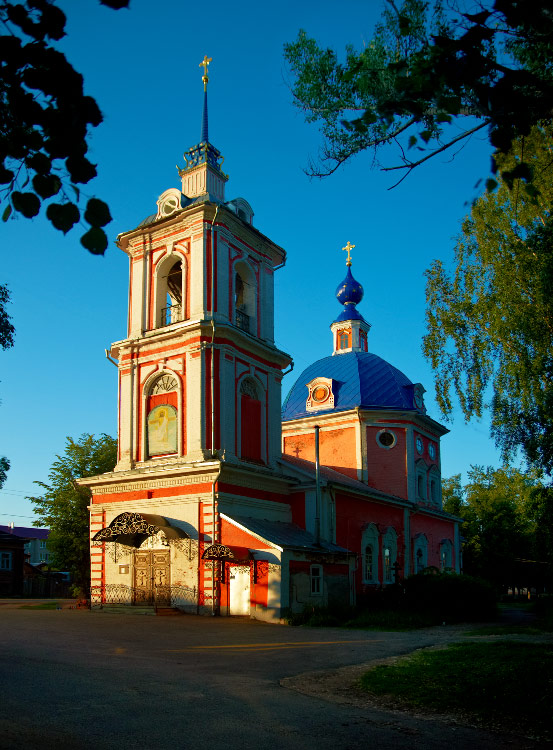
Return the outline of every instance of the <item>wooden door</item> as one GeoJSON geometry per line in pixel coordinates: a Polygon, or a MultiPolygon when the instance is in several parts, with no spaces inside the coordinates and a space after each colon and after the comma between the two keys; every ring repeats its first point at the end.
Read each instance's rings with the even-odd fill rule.
{"type": "Polygon", "coordinates": [[[155,550],[151,552],[152,575],[154,594],[154,599],[157,606],[169,607],[171,603],[170,587],[169,550],[155,550]]]}
{"type": "Polygon", "coordinates": [[[169,550],[140,550],[135,552],[134,567],[134,604],[151,604],[155,602],[164,606],[170,606],[170,565],[169,550]]]}

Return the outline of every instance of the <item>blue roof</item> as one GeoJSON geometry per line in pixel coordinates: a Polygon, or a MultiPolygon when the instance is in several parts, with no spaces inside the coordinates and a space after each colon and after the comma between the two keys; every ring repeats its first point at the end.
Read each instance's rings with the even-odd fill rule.
{"type": "Polygon", "coordinates": [[[413,400],[413,384],[403,373],[381,358],[374,354],[366,352],[347,352],[349,353],[328,356],[316,362],[303,371],[290,391],[284,403],[282,411],[282,420],[289,420],[303,417],[317,413],[337,412],[358,407],[382,409],[392,409],[411,410],[416,409],[413,400]],[[309,393],[306,384],[318,377],[333,379],[334,409],[306,412],[306,401],[309,393]]]}

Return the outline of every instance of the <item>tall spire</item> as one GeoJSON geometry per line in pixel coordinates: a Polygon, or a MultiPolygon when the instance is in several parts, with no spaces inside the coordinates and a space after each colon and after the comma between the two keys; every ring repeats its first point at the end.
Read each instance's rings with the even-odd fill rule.
{"type": "Polygon", "coordinates": [[[204,68],[202,79],[204,86],[204,96],[202,120],[201,138],[201,142],[206,143],[209,141],[208,130],[208,110],[207,85],[209,80],[208,73],[208,69],[209,63],[213,60],[205,55],[203,60],[198,66],[204,68]]]}
{"type": "Polygon", "coordinates": [[[204,96],[202,118],[201,141],[187,150],[183,155],[186,163],[184,168],[177,167],[179,175],[182,179],[182,193],[188,198],[195,198],[201,196],[210,196],[224,202],[224,186],[229,177],[221,169],[224,159],[221,153],[209,142],[207,86],[209,80],[208,67],[212,59],[205,54],[203,61],[198,66],[203,68],[202,80],[204,87],[204,96]]]}

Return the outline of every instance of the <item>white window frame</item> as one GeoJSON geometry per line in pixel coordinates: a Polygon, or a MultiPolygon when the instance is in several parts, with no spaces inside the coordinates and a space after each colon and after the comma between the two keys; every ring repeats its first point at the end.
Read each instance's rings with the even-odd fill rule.
{"type": "Polygon", "coordinates": [[[428,567],[428,540],[424,534],[420,533],[415,536],[413,548],[413,563],[414,573],[419,573],[427,567],[428,567]],[[419,551],[421,554],[422,565],[420,569],[418,565],[419,551]]]}
{"type": "Polygon", "coordinates": [[[312,596],[323,596],[323,570],[322,565],[316,564],[310,566],[310,590],[312,596]]]}
{"type": "Polygon", "coordinates": [[[453,545],[450,539],[443,539],[440,544],[439,548],[440,562],[440,569],[443,573],[448,570],[453,570],[453,545]]]}
{"type": "Polygon", "coordinates": [[[395,583],[394,566],[397,561],[397,532],[391,527],[389,527],[383,537],[382,544],[382,583],[385,585],[389,585],[395,583]],[[386,553],[387,549],[389,552],[388,556],[386,553]],[[387,559],[389,560],[388,565],[386,563],[387,559]]]}
{"type": "Polygon", "coordinates": [[[374,584],[379,582],[379,546],[378,542],[379,534],[377,527],[373,524],[369,524],[363,533],[361,546],[362,564],[362,580],[364,584],[374,584]],[[366,550],[370,547],[372,551],[372,576],[368,577],[366,573],[366,550]]]}

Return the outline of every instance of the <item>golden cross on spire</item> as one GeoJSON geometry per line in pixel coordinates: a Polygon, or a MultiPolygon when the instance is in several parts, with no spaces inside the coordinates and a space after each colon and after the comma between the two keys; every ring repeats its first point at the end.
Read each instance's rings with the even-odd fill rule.
{"type": "Polygon", "coordinates": [[[347,251],[348,254],[346,264],[347,266],[351,266],[351,250],[355,248],[355,245],[353,245],[348,241],[345,247],[342,248],[343,251],[347,251]]]}
{"type": "Polygon", "coordinates": [[[204,84],[204,91],[206,91],[209,78],[208,77],[208,68],[209,64],[212,60],[212,58],[208,58],[205,54],[203,61],[198,66],[204,68],[204,73],[202,77],[202,80],[204,84]]]}

